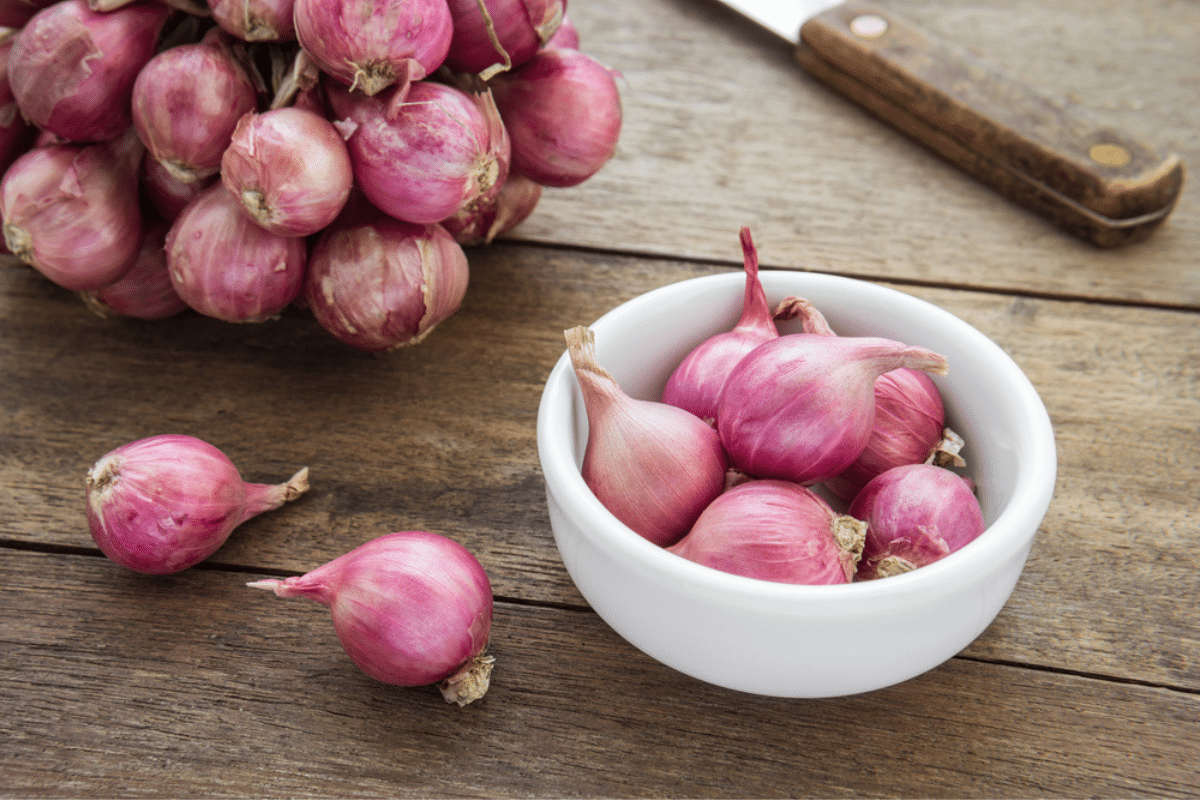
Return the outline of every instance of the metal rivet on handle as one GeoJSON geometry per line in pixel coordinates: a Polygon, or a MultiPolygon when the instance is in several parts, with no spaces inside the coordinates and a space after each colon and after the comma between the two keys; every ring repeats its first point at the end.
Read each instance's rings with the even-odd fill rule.
{"type": "Polygon", "coordinates": [[[1128,150],[1118,145],[1105,143],[1095,145],[1089,149],[1089,156],[1095,161],[1105,166],[1116,167],[1124,166],[1130,162],[1132,157],[1128,150]]]}
{"type": "Polygon", "coordinates": [[[888,21],[882,17],[874,14],[864,14],[853,18],[849,24],[850,31],[859,38],[872,39],[882,36],[888,29],[888,21]]]}

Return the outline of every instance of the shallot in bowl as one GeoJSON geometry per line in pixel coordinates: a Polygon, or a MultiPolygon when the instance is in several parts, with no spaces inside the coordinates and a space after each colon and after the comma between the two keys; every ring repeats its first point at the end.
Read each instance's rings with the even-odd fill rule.
{"type": "MultiPolygon", "coordinates": [[[[537,438],[552,528],[562,559],[578,588],[597,613],[630,643],[666,665],[701,680],[735,690],[780,697],[833,697],[872,691],[913,678],[948,660],[978,637],[999,613],[1016,586],[1053,492],[1056,474],[1055,440],[1049,417],[1035,388],[1011,357],[974,327],[933,304],[882,285],[838,276],[783,270],[765,270],[758,273],[772,309],[786,297],[804,297],[820,310],[838,336],[884,337],[945,355],[948,374],[931,376],[943,396],[947,424],[965,440],[966,467],[958,471],[973,482],[986,527],[981,535],[938,561],[891,577],[830,585],[796,585],[733,574],[688,560],[634,532],[609,511],[588,487],[581,470],[589,432],[584,397],[567,352],[552,370],[540,402],[537,438]]],[[[739,272],[702,277],[659,288],[617,307],[588,326],[594,335],[595,358],[631,397],[657,401],[673,369],[703,340],[734,327],[742,311],[745,277],[739,272]]],[[[800,332],[800,320],[779,321],[780,333],[800,332]]]]}

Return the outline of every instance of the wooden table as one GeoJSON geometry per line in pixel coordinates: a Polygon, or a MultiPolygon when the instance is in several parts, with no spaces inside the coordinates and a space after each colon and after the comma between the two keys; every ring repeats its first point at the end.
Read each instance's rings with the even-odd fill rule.
{"type": "MultiPolygon", "coordinates": [[[[1200,784],[1200,183],[1190,181],[1174,215],[1147,242],[1108,252],[1077,241],[1006,201],[815,82],[795,66],[790,48],[709,0],[578,0],[569,7],[588,51],[621,72],[626,122],[616,158],[582,187],[549,191],[534,216],[503,242],[471,250],[472,283],[463,308],[419,347],[373,357],[340,345],[298,310],[273,323],[237,327],[193,314],[154,324],[94,317],[76,297],[12,262],[0,267],[0,794],[7,796],[659,796],[1197,796],[1200,784]],[[765,267],[824,271],[882,282],[936,303],[977,327],[1009,351],[1040,391],[1056,428],[1059,458],[1057,490],[1017,590],[990,629],[951,661],[907,683],[864,695],[828,700],[781,700],[718,689],[674,672],[633,649],[591,612],[561,565],[550,531],[535,443],[535,416],[544,379],[564,348],[562,333],[649,289],[690,277],[741,269],[738,226],[751,226],[765,267]],[[469,707],[448,706],[434,688],[391,688],[363,676],[340,651],[324,608],[244,588],[247,580],[304,572],[383,532],[431,529],[465,543],[488,569],[496,594],[493,688],[469,707]],[[84,522],[83,476],[96,458],[124,441],[164,432],[192,433],[223,448],[251,481],[276,482],[309,465],[313,490],[295,503],[244,524],[210,561],[173,577],[149,578],[118,568],[95,549],[84,522]]],[[[892,0],[889,5],[1050,91],[1075,97],[1200,168],[1200,5],[1174,1],[892,0]]]]}

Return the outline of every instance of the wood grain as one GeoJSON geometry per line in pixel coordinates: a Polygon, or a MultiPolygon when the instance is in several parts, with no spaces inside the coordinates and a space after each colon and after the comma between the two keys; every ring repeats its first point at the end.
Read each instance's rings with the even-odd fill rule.
{"type": "MultiPolygon", "coordinates": [[[[653,287],[714,271],[711,266],[499,245],[472,251],[472,283],[464,308],[420,346],[381,357],[360,354],[331,339],[303,312],[263,326],[232,326],[192,314],[158,324],[95,318],[70,295],[21,267],[1,272],[8,304],[0,307],[0,371],[8,378],[0,389],[0,481],[13,492],[0,498],[0,536],[11,541],[93,548],[83,517],[82,479],[93,460],[125,441],[167,431],[194,434],[225,449],[249,481],[279,482],[307,464],[314,488],[300,500],[242,525],[212,560],[241,567],[301,573],[383,532],[426,528],[458,537],[482,559],[502,597],[556,604],[584,605],[560,561],[550,532],[535,442],[536,412],[543,381],[564,349],[561,332],[653,287]]],[[[1022,581],[999,619],[967,652],[992,658],[1200,689],[1200,636],[1176,611],[1179,603],[1200,604],[1195,486],[1200,485],[1200,408],[1195,391],[1200,382],[1200,329],[1192,313],[1020,298],[976,292],[903,287],[967,320],[1009,352],[1038,388],[1054,422],[1059,452],[1059,484],[1022,581]]]]}
{"type": "MultiPolygon", "coordinates": [[[[94,317],[75,296],[11,260],[0,259],[0,775],[0,797],[787,797],[1194,797],[1200,794],[1200,562],[1200,315],[1200,189],[1189,179],[1173,216],[1144,243],[1105,252],[1077,240],[1005,200],[824,87],[796,65],[791,48],[709,0],[581,0],[570,8],[586,49],[620,72],[626,120],[616,158],[583,186],[546,192],[536,212],[503,243],[470,251],[471,283],[463,308],[416,348],[373,357],[339,344],[299,309],[263,325],[231,325],[190,313],[159,323],[94,317]],[[955,659],[912,681],[867,695],[823,701],[786,701],[729,692],[674,673],[628,645],[591,612],[563,568],[550,531],[534,433],[541,386],[564,348],[562,333],[647,290],[693,276],[742,269],[736,229],[750,225],[765,268],[815,269],[886,282],[956,313],[1011,354],[1040,392],[1054,424],[1059,460],[1057,488],[1017,590],[991,627],[955,659]],[[434,689],[393,689],[367,679],[341,654],[324,608],[245,589],[248,579],[303,572],[383,532],[411,528],[434,530],[464,543],[485,563],[499,600],[492,648],[499,661],[490,695],[463,710],[448,706],[434,689]],[[295,503],[247,522],[209,562],[180,575],[152,580],[115,567],[90,542],[83,514],[83,476],[98,456],[131,439],[175,430],[217,443],[253,482],[281,481],[307,464],[314,488],[295,503]]],[[[1200,5],[1185,3],[887,0],[888,7],[1038,87],[1115,116],[1130,133],[1200,165],[1200,5]]]]}
{"type": "MultiPolygon", "coordinates": [[[[651,3],[615,0],[578,4],[569,12],[581,30],[582,48],[621,72],[625,120],[616,156],[598,175],[576,188],[547,192],[536,213],[512,233],[516,239],[699,259],[728,259],[730,226],[751,225],[765,266],[828,271],[877,278],[897,278],[1010,291],[1200,308],[1200,273],[1193,267],[1200,234],[1200,183],[1187,179],[1176,210],[1146,242],[1109,251],[1097,249],[1013,204],[831,90],[796,65],[792,47],[713,1],[663,0],[651,3]]],[[[1112,0],[1047,4],[1026,0],[1001,0],[963,5],[946,0],[892,0],[884,4],[940,37],[955,41],[1035,88],[1111,117],[1122,130],[1181,157],[1188,169],[1200,164],[1200,104],[1193,102],[1200,75],[1200,7],[1184,2],[1161,7],[1112,0]]]]}
{"type": "Polygon", "coordinates": [[[303,600],[283,600],[244,587],[248,575],[201,569],[162,579],[132,575],[99,558],[0,551],[0,567],[6,576],[0,691],[0,793],[9,796],[235,797],[426,796],[546,797],[1073,796],[1083,786],[1094,797],[1187,797],[1200,791],[1191,741],[1179,733],[1200,726],[1200,698],[1192,694],[957,659],[911,682],[858,697],[817,701],[783,701],[717,689],[671,671],[630,648],[590,613],[499,605],[492,643],[497,662],[492,688],[483,699],[462,709],[446,704],[434,688],[391,688],[362,676],[339,649],[325,608],[303,600]]]}

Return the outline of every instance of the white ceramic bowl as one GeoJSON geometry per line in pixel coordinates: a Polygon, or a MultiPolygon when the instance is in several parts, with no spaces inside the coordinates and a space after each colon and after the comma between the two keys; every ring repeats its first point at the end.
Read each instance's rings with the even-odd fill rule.
{"type": "MultiPolygon", "coordinates": [[[[870,691],[909,679],[951,658],[989,626],[1014,589],[1053,493],[1056,475],[1056,450],[1051,422],[1035,389],[1013,360],[987,337],[950,313],[910,295],[865,281],[805,272],[763,270],[759,275],[772,306],[789,294],[812,300],[838,334],[884,336],[935,350],[948,357],[949,375],[934,378],[943,394],[949,425],[966,439],[967,472],[976,482],[987,529],[977,540],[935,564],[882,580],[834,586],[785,585],[728,574],[687,561],[648,542],[618,521],[587,488],[580,471],[588,427],[582,397],[566,352],[549,376],[540,404],[537,435],[552,527],[563,561],[578,588],[596,612],[627,641],[664,664],[703,681],[736,690],[781,697],[831,697],[870,691]]],[[[617,307],[592,324],[599,361],[633,397],[656,400],[675,365],[706,337],[732,328],[741,312],[745,277],[741,271],[698,278],[659,288],[617,307]]]]}

